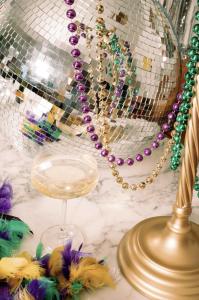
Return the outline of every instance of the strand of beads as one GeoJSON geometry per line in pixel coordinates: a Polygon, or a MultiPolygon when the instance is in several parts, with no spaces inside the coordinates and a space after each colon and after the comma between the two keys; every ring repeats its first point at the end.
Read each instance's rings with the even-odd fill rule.
{"type": "MultiPolygon", "coordinates": [[[[187,64],[188,71],[185,75],[185,83],[183,89],[182,98],[182,102],[180,106],[180,113],[177,118],[177,122],[176,129],[174,134],[173,139],[175,143],[172,149],[173,154],[172,154],[170,166],[172,170],[176,170],[180,164],[181,154],[183,147],[181,143],[182,137],[186,129],[189,117],[189,111],[191,107],[191,100],[194,95],[193,88],[195,84],[195,77],[198,73],[198,69],[197,65],[199,61],[199,24],[194,24],[193,31],[196,35],[191,38],[190,44],[190,48],[188,51],[189,62],[187,64]]],[[[196,20],[199,21],[199,12],[196,12],[195,17],[196,20]]]]}

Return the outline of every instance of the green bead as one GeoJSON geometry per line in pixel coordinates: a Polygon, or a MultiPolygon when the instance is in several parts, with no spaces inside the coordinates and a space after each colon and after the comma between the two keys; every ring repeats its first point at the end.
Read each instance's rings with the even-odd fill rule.
{"type": "Polygon", "coordinates": [[[179,111],[183,113],[188,113],[190,108],[191,108],[191,104],[189,103],[184,103],[182,104],[181,105],[179,111]]]}
{"type": "Polygon", "coordinates": [[[195,85],[195,81],[192,79],[188,79],[190,80],[186,80],[186,84],[193,87],[195,85]]]}
{"type": "Polygon", "coordinates": [[[197,54],[197,51],[193,49],[189,49],[187,53],[189,57],[191,57],[197,54]]]}
{"type": "Polygon", "coordinates": [[[197,54],[196,54],[190,57],[191,62],[192,61],[197,63],[199,60],[199,55],[197,54]]]}
{"type": "Polygon", "coordinates": [[[195,14],[195,18],[198,22],[199,20],[199,12],[198,10],[195,14]]]}
{"type": "Polygon", "coordinates": [[[180,124],[176,126],[176,131],[181,133],[185,131],[186,127],[186,125],[182,124],[180,124]]]}
{"type": "Polygon", "coordinates": [[[189,69],[189,73],[194,76],[195,76],[195,75],[197,72],[198,71],[197,68],[193,67],[189,69]]]}
{"type": "Polygon", "coordinates": [[[197,191],[199,191],[199,184],[198,183],[194,185],[194,189],[197,191]]]}
{"type": "Polygon", "coordinates": [[[186,64],[187,68],[191,68],[196,67],[195,63],[194,63],[190,61],[186,64]]]}
{"type": "Polygon", "coordinates": [[[194,75],[192,73],[188,72],[185,74],[185,79],[188,80],[193,79],[194,75]]]}
{"type": "Polygon", "coordinates": [[[193,28],[193,32],[197,34],[199,34],[199,24],[195,24],[193,28]]]}
{"type": "Polygon", "coordinates": [[[174,152],[178,151],[177,152],[181,150],[182,150],[183,147],[182,144],[177,144],[172,147],[172,151],[174,152]]]}
{"type": "Polygon", "coordinates": [[[199,41],[198,37],[194,36],[195,37],[192,37],[190,42],[192,47],[196,49],[198,49],[199,45],[199,41]]]}
{"type": "Polygon", "coordinates": [[[193,87],[191,85],[187,84],[184,85],[184,90],[188,91],[192,91],[193,87]]]}
{"type": "Polygon", "coordinates": [[[120,64],[120,60],[119,59],[115,59],[114,62],[114,64],[119,65],[120,64]]]}
{"type": "Polygon", "coordinates": [[[171,170],[175,171],[175,169],[176,171],[179,165],[177,165],[173,164],[175,165],[171,164],[170,166],[171,170]]]}
{"type": "Polygon", "coordinates": [[[191,91],[184,91],[182,97],[182,99],[186,101],[187,100],[188,100],[193,97],[193,92],[191,91]]]}
{"type": "Polygon", "coordinates": [[[181,136],[180,135],[176,135],[173,137],[173,141],[174,140],[176,144],[181,142],[181,136]]]}

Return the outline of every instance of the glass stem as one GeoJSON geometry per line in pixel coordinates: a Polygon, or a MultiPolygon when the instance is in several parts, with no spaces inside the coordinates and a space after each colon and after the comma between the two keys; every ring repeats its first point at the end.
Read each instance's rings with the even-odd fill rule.
{"type": "Polygon", "coordinates": [[[64,227],[64,230],[67,225],[67,214],[68,204],[68,200],[63,200],[63,229],[64,227]]]}

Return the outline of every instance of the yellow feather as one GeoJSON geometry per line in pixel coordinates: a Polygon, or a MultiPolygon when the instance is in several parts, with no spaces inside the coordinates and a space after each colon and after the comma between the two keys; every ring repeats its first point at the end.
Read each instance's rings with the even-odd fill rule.
{"type": "Polygon", "coordinates": [[[34,299],[24,288],[23,290],[19,292],[18,299],[16,300],[34,300],[34,299]]]}
{"type": "Polygon", "coordinates": [[[63,262],[62,259],[62,253],[64,249],[63,245],[62,247],[59,247],[55,249],[52,253],[49,261],[49,265],[50,275],[55,277],[59,275],[62,271],[62,266],[63,262]]]}
{"type": "Polygon", "coordinates": [[[10,257],[12,258],[2,258],[0,261],[0,279],[4,279],[11,278],[15,277],[17,273],[19,270],[20,269],[26,266],[27,262],[28,261],[24,258],[14,258],[10,257]]]}
{"type": "Polygon", "coordinates": [[[38,262],[28,262],[27,260],[27,265],[25,266],[20,270],[19,271],[16,276],[19,278],[24,278],[29,280],[33,279],[37,279],[43,275],[44,270],[39,266],[38,262]]]}
{"type": "Polygon", "coordinates": [[[86,257],[88,258],[83,258],[78,265],[72,265],[71,268],[71,273],[70,280],[71,282],[80,280],[86,288],[91,289],[96,289],[105,286],[115,287],[115,284],[109,273],[109,271],[107,267],[98,263],[94,258],[92,258],[86,257]]]}

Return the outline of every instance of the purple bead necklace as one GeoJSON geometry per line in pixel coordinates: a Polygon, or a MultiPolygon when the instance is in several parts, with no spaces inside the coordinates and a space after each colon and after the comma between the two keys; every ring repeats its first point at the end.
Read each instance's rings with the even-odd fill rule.
{"type": "MultiPolygon", "coordinates": [[[[76,47],[79,41],[79,37],[75,33],[78,28],[75,22],[70,22],[68,25],[68,29],[72,34],[69,39],[69,43],[74,47],[71,52],[71,54],[74,59],[73,66],[75,71],[74,74],[74,78],[77,83],[77,89],[79,93],[78,99],[81,103],[82,111],[84,115],[83,120],[87,127],[87,131],[90,135],[90,139],[95,143],[95,148],[101,151],[101,156],[107,158],[110,163],[116,162],[118,166],[122,166],[125,163],[131,167],[135,161],[139,162],[143,161],[144,157],[150,156],[153,150],[158,149],[160,141],[164,140],[166,133],[171,130],[171,127],[176,118],[182,99],[182,95],[179,93],[177,96],[177,102],[173,106],[173,110],[168,115],[168,122],[162,125],[162,130],[157,134],[156,138],[152,143],[150,147],[144,149],[144,154],[138,153],[135,157],[135,159],[129,157],[126,160],[122,158],[116,158],[113,154],[109,153],[109,149],[103,148],[103,144],[99,140],[99,138],[95,131],[96,130],[92,123],[92,119],[89,114],[90,110],[88,101],[88,97],[86,93],[86,86],[81,82],[85,79],[82,71],[83,63],[80,58],[81,54],[80,50],[76,47]]],[[[74,9],[70,8],[66,11],[66,15],[71,21],[76,17],[76,13],[74,9]]],[[[63,0],[67,5],[71,6],[74,4],[74,0],[63,0]]],[[[125,70],[121,70],[119,76],[121,77],[119,81],[123,80],[125,70]]],[[[115,93],[116,97],[119,97],[120,95],[116,93],[118,89],[119,90],[117,86],[115,93]]]]}

